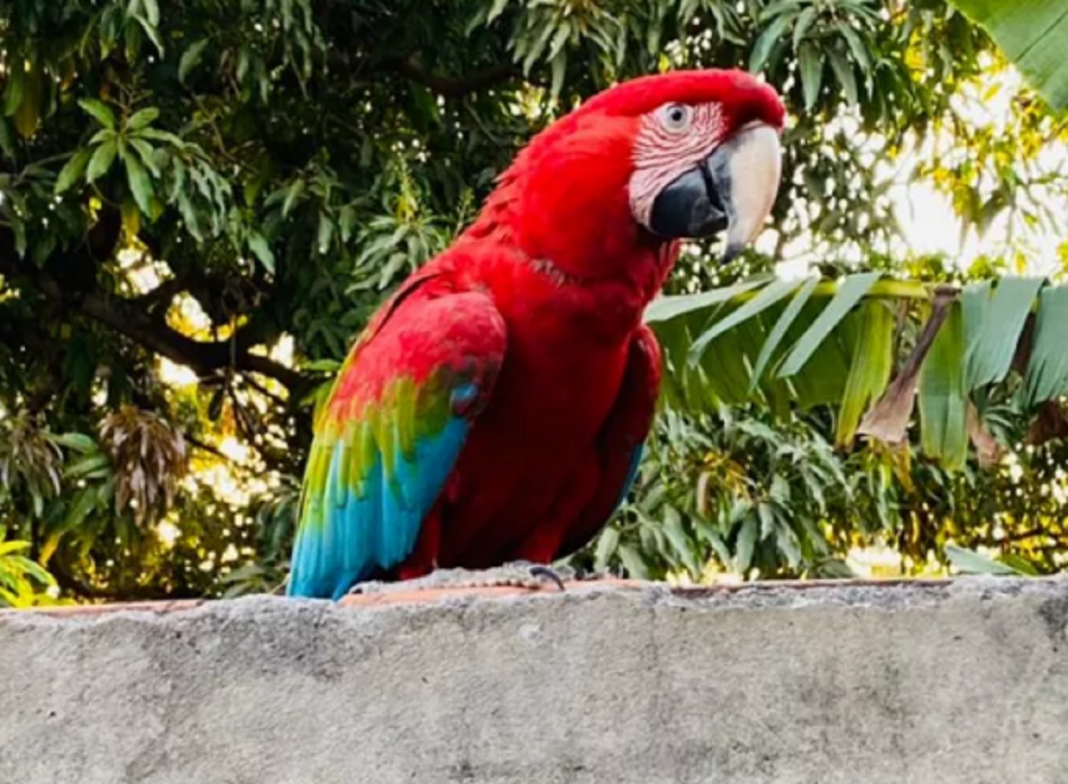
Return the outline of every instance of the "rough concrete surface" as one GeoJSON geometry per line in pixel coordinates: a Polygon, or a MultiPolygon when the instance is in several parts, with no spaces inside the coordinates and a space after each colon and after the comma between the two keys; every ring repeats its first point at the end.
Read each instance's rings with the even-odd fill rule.
{"type": "Polygon", "coordinates": [[[762,784],[990,784],[1068,782],[1068,580],[973,579],[938,585],[771,587],[674,593],[664,587],[591,587],[521,598],[469,598],[364,608],[278,598],[252,598],[163,613],[137,609],[92,616],[0,613],[0,784],[371,784],[459,782],[515,784],[702,782],[762,784]]]}

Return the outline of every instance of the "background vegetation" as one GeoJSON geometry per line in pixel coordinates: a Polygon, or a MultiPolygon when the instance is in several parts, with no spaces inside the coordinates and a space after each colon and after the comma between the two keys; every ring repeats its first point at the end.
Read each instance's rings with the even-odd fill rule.
{"type": "Polygon", "coordinates": [[[1018,79],[985,31],[940,0],[454,0],[0,0],[0,604],[216,595],[276,589],[284,575],[312,409],[358,328],[401,278],[447,244],[492,188],[495,176],[536,129],[616,79],[678,66],[741,66],[761,72],[782,91],[790,109],[784,184],[769,228],[753,251],[726,269],[711,263],[707,247],[691,247],[670,283],[671,296],[649,314],[670,350],[671,380],[635,493],[616,523],[575,560],[636,575],[681,578],[847,575],[876,547],[893,556],[895,571],[939,570],[949,555],[963,568],[1049,572],[1061,567],[1066,549],[1062,392],[1068,346],[1051,330],[1066,299],[1041,280],[992,299],[958,294],[963,283],[1036,270],[1056,284],[1065,258],[1041,243],[1059,230],[1068,176],[1061,168],[1068,134],[1054,89],[1045,102],[1018,79]],[[910,184],[922,183],[951,199],[961,243],[953,256],[927,252],[900,224],[910,184]],[[796,318],[776,337],[775,327],[794,301],[796,318]],[[925,331],[935,313],[950,329],[925,331]],[[996,563],[969,552],[992,548],[996,563]]]}

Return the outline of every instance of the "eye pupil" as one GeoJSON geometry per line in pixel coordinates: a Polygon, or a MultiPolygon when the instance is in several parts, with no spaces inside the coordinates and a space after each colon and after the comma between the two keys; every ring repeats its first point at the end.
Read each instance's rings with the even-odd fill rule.
{"type": "Polygon", "coordinates": [[[667,124],[676,129],[682,129],[688,122],[690,116],[687,105],[675,104],[666,108],[665,115],[667,124]]]}

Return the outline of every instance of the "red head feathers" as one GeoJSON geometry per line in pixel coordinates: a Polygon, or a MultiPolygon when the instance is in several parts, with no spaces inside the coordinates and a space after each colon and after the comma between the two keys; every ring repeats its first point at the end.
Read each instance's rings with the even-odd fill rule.
{"type": "Polygon", "coordinates": [[[504,230],[525,255],[577,278],[602,278],[637,273],[634,267],[655,258],[663,268],[665,252],[674,261],[680,239],[704,237],[726,230],[726,257],[733,257],[761,228],[777,193],[780,174],[779,136],[784,120],[784,106],[773,88],[742,71],[702,70],[673,72],[630,80],[600,93],[535,136],[506,172],[471,232],[474,237],[504,230]]]}

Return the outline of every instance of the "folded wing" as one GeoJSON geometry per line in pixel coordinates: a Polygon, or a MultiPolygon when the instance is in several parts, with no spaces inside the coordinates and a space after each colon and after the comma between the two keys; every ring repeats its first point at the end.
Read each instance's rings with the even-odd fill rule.
{"type": "Polygon", "coordinates": [[[443,281],[425,277],[412,280],[384,306],[350,353],[317,420],[303,486],[301,511],[288,588],[289,595],[340,598],[356,583],[399,564],[412,553],[424,521],[454,467],[474,419],[489,400],[504,353],[506,340],[504,321],[488,297],[478,292],[452,292],[443,281]]]}

